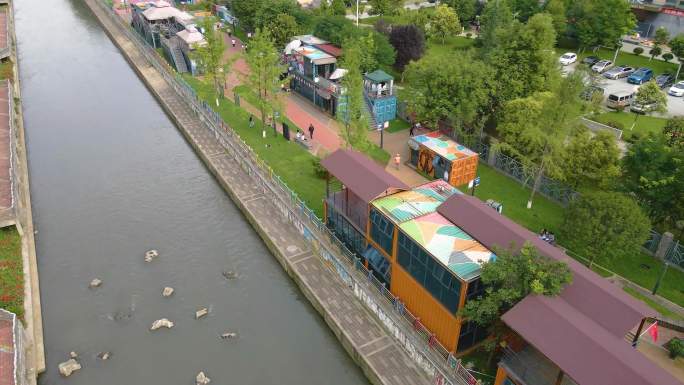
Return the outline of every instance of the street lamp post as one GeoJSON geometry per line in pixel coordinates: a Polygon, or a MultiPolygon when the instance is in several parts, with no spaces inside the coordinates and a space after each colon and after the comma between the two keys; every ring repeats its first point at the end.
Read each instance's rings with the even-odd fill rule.
{"type": "Polygon", "coordinates": [[[358,28],[359,22],[359,1],[361,0],[356,0],[356,24],[358,28]]]}

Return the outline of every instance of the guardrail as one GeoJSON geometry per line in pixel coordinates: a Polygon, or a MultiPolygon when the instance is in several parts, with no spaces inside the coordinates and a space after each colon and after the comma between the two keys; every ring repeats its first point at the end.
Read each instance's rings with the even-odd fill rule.
{"type": "Polygon", "coordinates": [[[274,204],[281,212],[299,231],[309,243],[317,256],[333,271],[337,273],[340,278],[378,319],[414,361],[431,376],[435,385],[474,385],[478,382],[468,371],[435,337],[420,321],[405,308],[402,302],[389,291],[323,223],[315,214],[247,144],[222,119],[206,102],[202,101],[191,87],[162,60],[154,50],[118,16],[101,1],[95,1],[105,13],[137,47],[145,58],[189,105],[197,116],[245,172],[252,177],[257,186],[266,195],[274,198],[274,204]]]}
{"type": "Polygon", "coordinates": [[[581,121],[587,128],[593,132],[607,132],[615,136],[617,140],[621,139],[623,132],[622,130],[612,127],[602,123],[597,122],[593,120],[582,117],[581,121]]]}

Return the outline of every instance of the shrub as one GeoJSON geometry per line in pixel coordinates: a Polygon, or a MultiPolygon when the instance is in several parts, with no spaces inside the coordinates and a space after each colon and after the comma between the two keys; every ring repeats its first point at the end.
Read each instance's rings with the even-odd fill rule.
{"type": "Polygon", "coordinates": [[[636,47],[633,49],[633,53],[636,55],[641,55],[644,51],[645,50],[641,47],[636,47]]]}
{"type": "Polygon", "coordinates": [[[469,40],[472,36],[472,33],[468,32],[467,34],[466,32],[466,36],[469,40]]]}
{"type": "Polygon", "coordinates": [[[670,340],[666,345],[669,352],[669,358],[675,359],[678,357],[684,357],[684,340],[675,337],[670,340]]]}
{"type": "Polygon", "coordinates": [[[612,127],[617,129],[624,130],[624,125],[622,122],[611,120],[609,120],[604,122],[605,125],[612,127]]]}
{"type": "Polygon", "coordinates": [[[668,62],[674,58],[674,56],[673,54],[668,52],[668,53],[663,54],[662,57],[666,62],[668,62]]]}
{"type": "Polygon", "coordinates": [[[312,158],[313,167],[315,176],[321,179],[325,179],[326,178],[328,173],[326,169],[321,165],[321,158],[317,157],[316,156],[313,160],[312,158]]]}

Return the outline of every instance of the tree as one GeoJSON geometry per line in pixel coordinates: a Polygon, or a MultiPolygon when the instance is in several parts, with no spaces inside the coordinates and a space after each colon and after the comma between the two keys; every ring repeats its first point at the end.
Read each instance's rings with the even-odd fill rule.
{"type": "Polygon", "coordinates": [[[659,46],[666,45],[668,42],[670,38],[670,34],[668,30],[662,26],[658,28],[657,28],[654,35],[654,43],[659,46]]]}
{"type": "MultiPolygon", "coordinates": [[[[363,40],[365,45],[364,55],[369,55],[375,58],[375,63],[370,70],[374,70],[378,64],[386,66],[394,65],[395,53],[393,48],[389,42],[387,36],[372,30],[356,28],[352,21],[340,16],[328,16],[320,18],[314,26],[313,31],[314,35],[338,45],[343,46],[346,41],[353,40],[363,40]]],[[[363,65],[368,64],[368,68],[372,63],[368,61],[364,61],[363,65]]]]}
{"type": "Polygon", "coordinates": [[[394,13],[398,9],[403,7],[403,0],[369,0],[368,3],[372,6],[371,13],[377,15],[388,15],[394,13]]]}
{"type": "Polygon", "coordinates": [[[672,53],[668,52],[664,54],[663,53],[662,58],[667,62],[668,62],[674,58],[674,55],[672,53]]]}
{"type": "Polygon", "coordinates": [[[578,0],[575,6],[577,7],[576,18],[576,28],[580,43],[583,48],[590,47],[601,46],[615,47],[622,37],[636,26],[636,20],[628,1],[622,0],[603,0],[599,1],[587,0],[578,0]]]}
{"type": "Polygon", "coordinates": [[[560,77],[558,69],[558,60],[554,53],[555,33],[550,15],[541,13],[535,15],[525,24],[515,21],[508,27],[498,28],[495,34],[494,44],[485,55],[485,59],[496,71],[497,86],[494,93],[497,106],[501,105],[507,101],[528,96],[536,92],[548,90],[557,82],[560,77]]]}
{"type": "Polygon", "coordinates": [[[524,22],[528,20],[532,16],[540,11],[540,2],[537,0],[509,0],[509,4],[517,19],[524,22]]]}
{"type": "Polygon", "coordinates": [[[350,40],[344,45],[344,56],[340,67],[348,70],[342,80],[342,89],[343,96],[346,100],[346,106],[344,111],[337,115],[345,127],[341,134],[345,144],[348,148],[353,148],[361,150],[365,149],[368,145],[367,140],[368,122],[364,106],[362,70],[361,71],[363,48],[359,42],[350,40]]]}
{"type": "MultiPolygon", "coordinates": [[[[275,47],[271,36],[268,30],[257,30],[250,42],[246,60],[250,70],[246,80],[246,85],[256,93],[257,105],[261,115],[262,127],[265,123],[267,114],[274,115],[281,110],[279,95],[281,80],[278,78],[287,70],[281,63],[279,52],[275,47]]],[[[274,135],[276,134],[274,121],[274,135]]]]}
{"type": "Polygon", "coordinates": [[[565,152],[565,158],[563,164],[565,181],[575,189],[582,187],[597,188],[604,188],[611,184],[620,173],[620,152],[614,136],[606,132],[599,132],[594,135],[585,129],[572,136],[565,152]]]}
{"type": "Polygon", "coordinates": [[[451,7],[455,10],[457,15],[459,16],[459,20],[462,25],[466,24],[474,19],[477,11],[478,4],[478,0],[448,0],[441,2],[451,7]]]}
{"type": "Polygon", "coordinates": [[[429,24],[428,32],[430,37],[439,38],[441,39],[442,44],[444,44],[445,39],[448,35],[460,33],[461,27],[458,17],[454,9],[442,4],[441,4],[436,7],[429,24]]]}
{"type": "MultiPolygon", "coordinates": [[[[379,66],[390,67],[394,65],[396,57],[396,52],[394,48],[390,42],[388,36],[384,34],[374,31],[371,32],[373,40],[375,49],[374,56],[376,61],[379,66]]],[[[375,70],[376,68],[371,69],[375,70]]]]}
{"type": "Polygon", "coordinates": [[[563,166],[567,141],[577,125],[577,119],[581,115],[583,104],[579,99],[580,92],[583,87],[580,74],[573,73],[555,85],[551,91],[536,93],[526,98],[512,100],[505,105],[497,130],[501,141],[494,147],[511,155],[522,163],[526,173],[534,181],[530,197],[527,203],[527,208],[531,208],[534,196],[541,183],[541,178],[545,174],[558,179],[564,179],[563,166]]]}
{"type": "Polygon", "coordinates": [[[457,56],[436,56],[426,57],[416,62],[412,62],[406,67],[405,74],[406,80],[410,87],[406,87],[408,98],[412,112],[415,112],[419,120],[430,123],[431,127],[436,127],[441,120],[449,120],[453,125],[458,134],[471,134],[483,126],[485,120],[491,109],[492,92],[494,80],[494,72],[488,65],[475,58],[471,52],[465,52],[457,56]]]}
{"type": "Polygon", "coordinates": [[[497,257],[495,261],[483,263],[480,278],[486,289],[483,296],[468,300],[459,315],[481,327],[487,327],[494,338],[488,345],[493,353],[507,330],[501,319],[502,315],[530,294],[547,296],[551,297],[559,295],[565,287],[572,282],[572,273],[564,262],[556,261],[541,255],[531,244],[527,243],[517,252],[505,249],[496,251],[497,257]]]}
{"type": "Polygon", "coordinates": [[[629,147],[627,155],[623,158],[623,188],[628,192],[634,195],[654,224],[661,224],[678,219],[684,218],[684,151],[680,148],[667,146],[667,138],[663,135],[650,134],[629,147]]]}
{"type": "Polygon", "coordinates": [[[550,15],[552,19],[553,26],[556,32],[556,35],[560,37],[565,34],[567,26],[567,22],[566,9],[563,0],[549,0],[545,5],[544,12],[550,15]]]}
{"type": "Polygon", "coordinates": [[[480,32],[477,39],[482,46],[482,51],[486,56],[494,47],[501,46],[505,39],[500,41],[505,34],[498,31],[509,28],[513,22],[513,14],[506,0],[493,0],[486,3],[480,20],[481,24],[480,32]]]}
{"type": "Polygon", "coordinates": [[[648,237],[651,226],[649,219],[642,211],[634,199],[626,195],[615,192],[594,192],[585,194],[571,202],[565,213],[564,221],[560,234],[564,240],[564,246],[589,258],[591,267],[597,256],[601,259],[615,259],[625,255],[631,255],[639,250],[648,237]]]}
{"type": "Polygon", "coordinates": [[[425,50],[425,38],[423,33],[419,28],[414,25],[405,25],[401,26],[396,26],[391,30],[389,39],[397,54],[395,62],[395,67],[401,71],[403,71],[405,66],[411,61],[415,61],[421,58],[425,50]]]}
{"type": "MultiPolygon", "coordinates": [[[[634,103],[643,107],[648,107],[649,112],[659,112],[663,113],[667,111],[667,96],[660,88],[655,81],[652,80],[639,87],[639,88],[636,94],[634,103]]],[[[633,124],[630,129],[631,130],[635,127],[640,114],[635,114],[635,118],[633,124]]]]}
{"type": "Polygon", "coordinates": [[[662,50],[660,47],[656,46],[649,51],[649,53],[651,56],[649,60],[649,61],[653,59],[656,55],[657,56],[661,55],[662,51],[662,50]]]}
{"type": "Polygon", "coordinates": [[[207,80],[212,84],[215,92],[217,107],[219,104],[219,98],[224,98],[224,86],[225,78],[223,56],[225,49],[225,44],[223,38],[222,33],[216,30],[215,26],[217,19],[213,17],[205,17],[202,22],[202,28],[204,32],[204,36],[205,44],[200,44],[195,47],[195,54],[201,64],[207,80]]]}
{"type": "Polygon", "coordinates": [[[684,117],[678,116],[669,119],[665,125],[663,129],[663,133],[667,141],[667,145],[671,147],[680,148],[684,148],[684,117]]]}
{"type": "Polygon", "coordinates": [[[638,56],[642,54],[644,51],[645,50],[641,47],[638,46],[633,49],[633,53],[638,56]]]}
{"type": "Polygon", "coordinates": [[[346,13],[346,6],[344,0],[332,0],[330,4],[330,8],[331,14],[336,15],[340,15],[344,16],[346,13]]]}
{"type": "Polygon", "coordinates": [[[300,33],[299,27],[294,17],[287,14],[279,14],[267,27],[274,41],[275,46],[279,47],[283,47],[290,42],[292,38],[300,33]]]}

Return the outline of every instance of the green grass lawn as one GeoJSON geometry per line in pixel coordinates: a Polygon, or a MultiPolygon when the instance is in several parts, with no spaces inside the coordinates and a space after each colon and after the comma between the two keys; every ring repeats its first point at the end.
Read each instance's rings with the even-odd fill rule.
{"type": "Polygon", "coordinates": [[[481,348],[479,348],[461,357],[463,365],[467,367],[472,365],[471,370],[478,373],[471,372],[476,379],[481,380],[483,384],[493,384],[496,375],[497,367],[496,362],[499,361],[495,359],[493,365],[488,365],[490,353],[481,348]]]}
{"type": "Polygon", "coordinates": [[[611,121],[620,123],[624,126],[622,139],[628,141],[635,139],[639,136],[644,136],[651,132],[656,133],[661,132],[667,121],[667,119],[645,115],[639,115],[636,121],[636,124],[633,129],[629,130],[635,122],[635,119],[637,114],[628,112],[605,112],[591,118],[601,123],[606,123],[611,121]]]}
{"type": "Polygon", "coordinates": [[[673,312],[639,292],[629,287],[624,287],[623,290],[637,299],[641,300],[649,306],[657,311],[665,317],[670,319],[677,320],[684,320],[684,315],[673,312]]]}
{"type": "MultiPolygon", "coordinates": [[[[675,74],[678,66],[674,63],[670,63],[657,59],[649,60],[649,57],[642,56],[631,53],[620,51],[616,61],[616,65],[627,65],[638,68],[639,67],[647,67],[652,69],[655,73],[657,75],[667,72],[675,74]]],[[[595,56],[612,61],[615,53],[615,51],[602,48],[595,51],[597,52],[586,51],[579,56],[579,61],[588,56],[595,56]]]]}
{"type": "Polygon", "coordinates": [[[23,266],[21,246],[21,237],[14,226],[0,229],[0,307],[17,314],[20,319],[23,319],[24,310],[23,306],[24,294],[24,285],[23,266]]]}
{"type": "MultiPolygon", "coordinates": [[[[563,218],[563,207],[539,194],[535,196],[532,209],[525,208],[531,191],[524,187],[518,182],[481,162],[478,166],[478,175],[481,179],[481,184],[475,189],[475,195],[482,200],[492,199],[503,204],[503,214],[519,224],[536,233],[544,228],[557,233],[560,228],[563,218]]],[[[467,186],[461,186],[461,190],[468,193],[467,186]]]]}
{"type": "Polygon", "coordinates": [[[402,119],[397,118],[389,122],[389,126],[386,131],[392,133],[393,133],[405,130],[410,128],[410,124],[402,119]]]}

